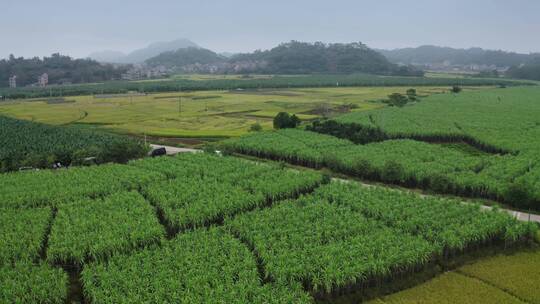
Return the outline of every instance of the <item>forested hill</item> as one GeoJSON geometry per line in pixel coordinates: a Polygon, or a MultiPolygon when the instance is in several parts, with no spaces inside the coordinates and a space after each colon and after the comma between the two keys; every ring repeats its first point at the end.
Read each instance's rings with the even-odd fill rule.
{"type": "Polygon", "coordinates": [[[182,48],[175,51],[165,52],[159,55],[146,60],[146,64],[153,66],[158,66],[160,65],[177,70],[193,64],[211,64],[224,63],[227,59],[227,58],[207,49],[192,47],[182,48]]]}
{"type": "Polygon", "coordinates": [[[198,48],[186,48],[171,52],[167,52],[146,60],[146,64],[153,66],[163,66],[172,70],[182,72],[225,73],[291,74],[336,73],[365,73],[385,75],[414,76],[423,76],[422,72],[409,67],[396,65],[389,62],[385,57],[361,43],[339,44],[309,43],[293,41],[278,46],[269,50],[236,55],[228,58],[206,49],[198,48]]]}
{"type": "Polygon", "coordinates": [[[101,64],[96,61],[88,59],[76,59],[58,54],[54,54],[49,57],[40,58],[36,57],[27,59],[21,57],[17,58],[12,55],[7,59],[0,60],[0,87],[9,87],[8,79],[12,76],[17,76],[16,81],[18,87],[29,85],[36,83],[39,76],[45,73],[48,73],[49,84],[72,83],[88,83],[119,79],[122,73],[126,71],[127,67],[116,67],[112,65],[105,64],[101,64]]]}
{"type": "Polygon", "coordinates": [[[313,43],[308,43],[295,41],[281,44],[280,45],[267,51],[257,51],[253,53],[236,55],[229,60],[232,64],[243,65],[255,72],[277,74],[333,73],[349,73],[358,72],[378,74],[399,75],[414,75],[418,76],[422,74],[420,71],[415,71],[407,67],[400,67],[391,63],[382,55],[359,42],[346,44],[337,43],[331,44],[327,44],[319,42],[313,43]]]}
{"type": "Polygon", "coordinates": [[[482,65],[502,67],[518,66],[527,63],[536,57],[540,57],[540,54],[522,54],[497,50],[485,50],[480,48],[460,49],[456,49],[447,47],[429,46],[423,46],[416,48],[407,48],[391,50],[378,50],[392,62],[397,63],[420,65],[427,65],[440,64],[446,62],[452,65],[482,65]]]}

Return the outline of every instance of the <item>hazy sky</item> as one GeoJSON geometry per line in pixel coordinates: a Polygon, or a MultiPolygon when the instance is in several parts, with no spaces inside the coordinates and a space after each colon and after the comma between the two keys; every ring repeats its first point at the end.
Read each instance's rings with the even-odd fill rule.
{"type": "Polygon", "coordinates": [[[292,40],[335,42],[360,41],[377,48],[393,48],[431,44],[458,47],[476,46],[493,49],[501,49],[522,52],[540,52],[540,0],[401,0],[375,0],[371,1],[355,0],[212,0],[152,0],[89,0],[85,1],[69,0],[0,0],[0,58],[12,53],[18,56],[41,56],[59,52],[77,57],[85,57],[92,52],[109,49],[127,52],[153,42],[187,38],[204,47],[217,51],[242,52],[270,48],[281,42],[292,40]]]}

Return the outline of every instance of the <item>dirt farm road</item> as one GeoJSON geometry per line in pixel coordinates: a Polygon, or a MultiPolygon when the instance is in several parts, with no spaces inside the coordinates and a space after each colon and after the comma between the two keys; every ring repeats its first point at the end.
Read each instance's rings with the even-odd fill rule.
{"type": "Polygon", "coordinates": [[[166,154],[169,155],[174,155],[180,153],[197,153],[202,151],[200,150],[188,148],[181,148],[177,147],[167,146],[156,144],[150,144],[151,148],[154,149],[161,148],[165,148],[166,150],[166,154]]]}

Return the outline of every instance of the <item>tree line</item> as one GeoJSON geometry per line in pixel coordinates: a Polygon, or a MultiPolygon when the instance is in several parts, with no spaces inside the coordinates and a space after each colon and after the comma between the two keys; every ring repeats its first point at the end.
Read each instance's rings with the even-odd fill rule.
{"type": "Polygon", "coordinates": [[[6,59],[0,60],[0,87],[9,87],[8,79],[13,76],[16,76],[17,87],[20,87],[35,84],[39,76],[45,73],[48,73],[49,84],[84,83],[89,83],[120,79],[122,73],[124,73],[130,66],[114,66],[110,64],[102,64],[90,59],[76,59],[56,53],[48,57],[39,58],[39,57],[28,58],[18,57],[11,55],[6,59]]]}

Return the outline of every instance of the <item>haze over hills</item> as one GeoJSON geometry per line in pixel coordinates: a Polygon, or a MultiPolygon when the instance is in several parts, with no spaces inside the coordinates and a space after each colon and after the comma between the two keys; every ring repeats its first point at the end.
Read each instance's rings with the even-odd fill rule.
{"type": "Polygon", "coordinates": [[[508,77],[540,80],[540,54],[523,54],[478,48],[456,49],[448,47],[428,46],[390,50],[373,50],[361,42],[349,43],[315,43],[292,41],[280,44],[268,50],[258,50],[250,53],[238,54],[219,54],[211,50],[200,47],[195,43],[187,39],[178,39],[173,41],[153,43],[146,47],[126,54],[115,51],[102,51],[89,56],[95,60],[85,59],[76,59],[56,54],[43,60],[32,58],[25,59],[13,56],[0,62],[0,87],[8,87],[8,79],[13,76],[17,76],[17,85],[22,86],[35,84],[39,76],[45,73],[49,75],[49,84],[76,83],[115,80],[136,80],[146,78],[158,78],[177,73],[242,74],[317,74],[326,73],[337,74],[360,73],[402,76],[423,76],[423,70],[449,72],[464,72],[486,77],[498,77],[503,73],[508,77]],[[102,63],[116,63],[115,65],[102,63]]]}
{"type": "Polygon", "coordinates": [[[498,50],[488,50],[480,48],[459,49],[448,47],[442,47],[429,45],[426,45],[415,48],[406,48],[390,50],[377,50],[392,62],[397,63],[428,67],[437,65],[458,66],[475,65],[481,67],[507,68],[513,66],[517,66],[528,63],[534,58],[540,56],[540,54],[523,54],[498,50]]]}
{"type": "Polygon", "coordinates": [[[291,41],[279,45],[269,50],[235,55],[229,58],[220,55],[210,50],[190,47],[171,52],[166,52],[145,61],[148,65],[156,67],[161,66],[176,72],[221,73],[247,73],[280,74],[331,73],[369,73],[387,75],[414,76],[421,76],[423,72],[404,66],[400,67],[390,62],[383,56],[360,42],[350,43],[325,43],[319,42],[311,43],[295,41],[291,41]]]}
{"type": "Polygon", "coordinates": [[[88,57],[100,62],[115,63],[123,63],[127,64],[138,63],[142,63],[149,58],[154,57],[162,53],[190,47],[198,48],[199,46],[190,40],[188,39],[183,38],[171,41],[153,43],[146,47],[141,49],[135,50],[127,54],[121,52],[108,50],[99,52],[95,52],[89,55],[88,57]]]}

